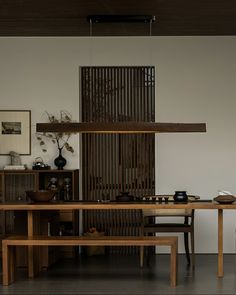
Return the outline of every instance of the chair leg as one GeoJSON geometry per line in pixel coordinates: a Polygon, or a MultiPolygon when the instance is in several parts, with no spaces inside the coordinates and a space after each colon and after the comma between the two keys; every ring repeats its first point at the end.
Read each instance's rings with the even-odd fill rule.
{"type": "Polygon", "coordinates": [[[191,260],[192,268],[194,271],[195,267],[195,255],[194,240],[194,232],[192,232],[190,233],[191,241],[191,260]]]}
{"type": "Polygon", "coordinates": [[[144,257],[147,261],[145,263],[147,263],[148,266],[150,262],[150,258],[153,253],[155,254],[155,250],[154,253],[151,246],[144,248],[144,246],[140,246],[140,267],[143,267],[144,264],[144,257]]]}
{"type": "Polygon", "coordinates": [[[189,245],[188,232],[184,232],[184,241],[185,249],[186,257],[188,264],[189,266],[190,264],[190,258],[189,249],[189,245]]]}

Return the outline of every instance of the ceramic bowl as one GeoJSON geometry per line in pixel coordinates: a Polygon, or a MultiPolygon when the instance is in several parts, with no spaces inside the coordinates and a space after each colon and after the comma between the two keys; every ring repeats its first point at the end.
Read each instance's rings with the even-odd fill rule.
{"type": "Polygon", "coordinates": [[[37,202],[47,202],[53,199],[55,192],[51,190],[40,190],[36,191],[30,190],[31,191],[26,191],[26,196],[32,200],[32,201],[37,202]]]}
{"type": "Polygon", "coordinates": [[[214,201],[215,201],[222,204],[230,204],[236,201],[236,197],[232,195],[220,195],[216,197],[215,196],[214,201]]]}
{"type": "Polygon", "coordinates": [[[130,195],[129,196],[129,192],[122,192],[121,195],[116,196],[116,201],[119,202],[125,202],[134,201],[134,196],[130,195]]]}

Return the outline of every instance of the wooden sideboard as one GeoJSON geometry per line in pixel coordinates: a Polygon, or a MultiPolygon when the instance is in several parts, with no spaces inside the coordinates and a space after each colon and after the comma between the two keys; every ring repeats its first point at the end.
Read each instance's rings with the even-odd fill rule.
{"type": "MultiPolygon", "coordinates": [[[[75,200],[79,198],[79,169],[69,170],[55,170],[51,169],[45,170],[33,170],[27,169],[25,170],[0,170],[0,202],[27,202],[26,190],[30,190],[51,189],[55,190],[58,200],[65,198],[72,200],[75,200]],[[53,177],[55,181],[55,184],[50,183],[53,177]]],[[[78,216],[76,216],[72,210],[63,211],[63,214],[54,210],[52,211],[42,212],[40,220],[41,232],[48,235],[48,231],[55,235],[59,232],[63,235],[73,234],[78,230],[76,229],[78,216]]],[[[27,234],[27,215],[25,211],[12,210],[0,212],[0,236],[3,237],[6,235],[19,234],[27,234]]],[[[44,250],[45,254],[43,264],[47,267],[50,263],[55,261],[56,257],[54,251],[44,250]]],[[[18,251],[16,262],[20,266],[25,266],[26,256],[26,252],[23,248],[18,251]]],[[[67,257],[73,255],[73,247],[69,248],[59,248],[67,257]]]]}

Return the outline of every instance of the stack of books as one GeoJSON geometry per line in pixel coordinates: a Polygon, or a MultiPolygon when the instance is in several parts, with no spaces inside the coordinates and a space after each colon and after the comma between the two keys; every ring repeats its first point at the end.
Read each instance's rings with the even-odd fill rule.
{"type": "Polygon", "coordinates": [[[25,170],[26,168],[26,166],[24,165],[6,165],[5,167],[4,165],[4,170],[25,170]]]}

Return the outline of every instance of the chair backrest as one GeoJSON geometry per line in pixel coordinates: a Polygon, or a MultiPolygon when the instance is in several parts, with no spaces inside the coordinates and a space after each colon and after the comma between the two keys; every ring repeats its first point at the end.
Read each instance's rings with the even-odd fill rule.
{"type": "MultiPolygon", "coordinates": [[[[143,209],[142,211],[143,217],[166,216],[178,216],[191,217],[193,212],[193,210],[191,209],[143,209]]],[[[196,200],[200,198],[199,196],[188,195],[188,201],[192,202],[190,201],[196,200]]],[[[168,200],[173,201],[173,195],[168,195],[168,200]]],[[[159,196],[158,194],[157,197],[159,196]]]]}

